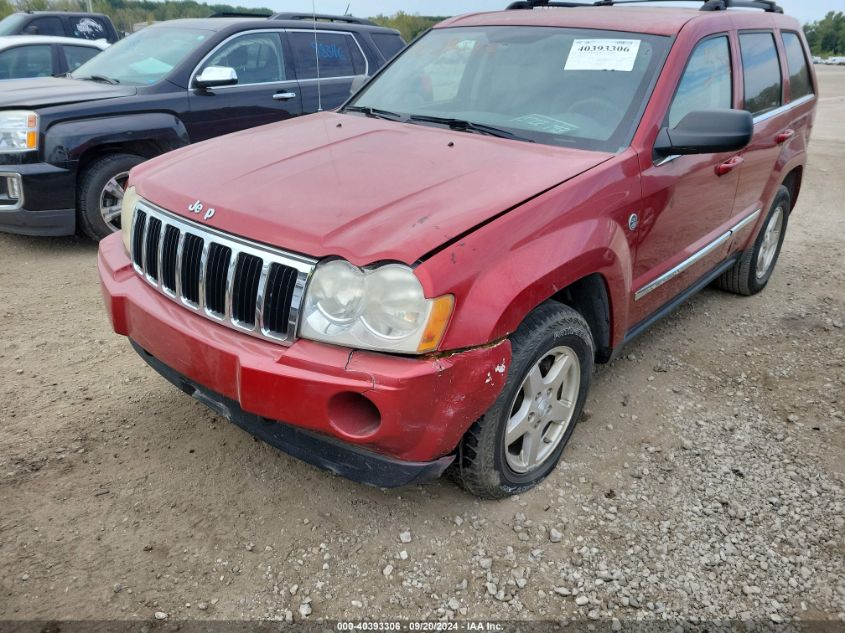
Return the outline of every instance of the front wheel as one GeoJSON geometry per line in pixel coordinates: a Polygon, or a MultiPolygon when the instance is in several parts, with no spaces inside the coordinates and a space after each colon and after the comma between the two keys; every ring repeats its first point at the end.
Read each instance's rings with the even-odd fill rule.
{"type": "Polygon", "coordinates": [[[82,175],[79,188],[78,213],[80,227],[87,236],[96,241],[103,239],[112,233],[120,230],[120,217],[123,198],[130,170],[145,160],[142,156],[120,153],[107,155],[92,162],[82,175]]]}
{"type": "Polygon", "coordinates": [[[512,336],[512,361],[504,389],[492,406],[465,434],[458,449],[458,457],[452,469],[453,476],[464,489],[480,497],[493,499],[514,495],[536,486],[555,468],[580,416],[590,384],[594,362],[594,344],[589,327],[581,315],[569,307],[550,301],[534,310],[512,336]]]}

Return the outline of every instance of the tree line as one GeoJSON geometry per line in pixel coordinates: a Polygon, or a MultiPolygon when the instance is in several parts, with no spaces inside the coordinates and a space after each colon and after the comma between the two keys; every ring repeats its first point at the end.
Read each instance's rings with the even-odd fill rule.
{"type": "MultiPolygon", "coordinates": [[[[143,0],[92,0],[92,11],[108,15],[120,31],[132,32],[134,25],[181,18],[207,17],[215,13],[228,12],[259,14],[274,13],[270,8],[249,8],[225,4],[210,4],[193,0],[166,1],[143,0]]],[[[0,19],[16,11],[87,11],[87,0],[0,0],[0,19]]],[[[401,11],[391,16],[379,15],[372,19],[379,24],[399,30],[408,42],[444,18],[413,15],[401,11]]]]}
{"type": "Polygon", "coordinates": [[[837,56],[845,56],[845,13],[831,11],[821,20],[805,25],[804,30],[814,55],[822,57],[837,56]]]}

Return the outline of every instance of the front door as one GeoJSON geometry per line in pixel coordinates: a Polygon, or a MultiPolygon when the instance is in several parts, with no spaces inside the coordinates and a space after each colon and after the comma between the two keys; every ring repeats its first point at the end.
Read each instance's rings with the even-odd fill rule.
{"type": "Polygon", "coordinates": [[[281,31],[260,31],[236,35],[218,46],[195,70],[189,94],[190,112],[187,123],[189,133],[192,143],[225,134],[298,116],[302,111],[298,83],[293,77],[282,48],[281,31]],[[201,90],[193,86],[193,79],[209,66],[220,66],[234,69],[238,78],[236,85],[201,90]]]}
{"type": "MultiPolygon", "coordinates": [[[[730,219],[736,193],[739,174],[736,153],[722,153],[658,158],[642,173],[643,201],[633,279],[632,322],[636,323],[644,319],[712,269],[725,257],[728,241],[722,239],[730,219]]],[[[730,41],[726,33],[708,37],[698,43],[691,55],[663,124],[671,128],[677,125],[688,113],[698,110],[732,108],[734,104],[730,41]]]]}

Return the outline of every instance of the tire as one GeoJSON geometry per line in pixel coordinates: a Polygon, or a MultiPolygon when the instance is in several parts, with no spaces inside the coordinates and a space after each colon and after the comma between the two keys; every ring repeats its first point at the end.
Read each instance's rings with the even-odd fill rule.
{"type": "Polygon", "coordinates": [[[790,192],[786,187],[781,186],[778,191],[752,247],[743,253],[735,265],[724,273],[716,282],[717,287],[727,291],[746,296],[754,295],[766,287],[777,263],[786,232],[791,206],[790,192]],[[773,223],[779,223],[779,229],[776,236],[770,232],[774,227],[773,223]]]}
{"type": "Polygon", "coordinates": [[[124,189],[130,169],[145,161],[143,157],[133,154],[117,153],[107,155],[92,162],[81,176],[77,204],[79,225],[82,232],[93,240],[98,241],[120,229],[120,215],[119,211],[122,200],[122,193],[117,189],[124,189]],[[109,223],[104,216],[107,207],[118,215],[109,223]]]}
{"type": "Polygon", "coordinates": [[[523,492],[539,484],[557,465],[582,411],[593,373],[595,349],[590,329],[583,317],[573,309],[555,302],[546,302],[530,313],[511,338],[513,354],[505,386],[492,406],[465,434],[458,447],[458,455],[450,471],[451,477],[464,489],[480,498],[497,499],[523,492]],[[531,387],[540,384],[536,372],[529,381],[529,371],[539,369],[539,378],[545,381],[556,375],[564,374],[556,396],[530,399],[526,394],[537,392],[531,387]],[[535,462],[530,461],[531,446],[539,446],[535,462]],[[516,420],[522,420],[509,437],[506,432],[509,424],[516,425],[516,420]],[[516,435],[524,428],[531,429],[515,440],[516,435]],[[567,416],[569,420],[556,422],[556,416],[567,416]],[[558,408],[560,401],[568,402],[568,407],[558,408]]]}

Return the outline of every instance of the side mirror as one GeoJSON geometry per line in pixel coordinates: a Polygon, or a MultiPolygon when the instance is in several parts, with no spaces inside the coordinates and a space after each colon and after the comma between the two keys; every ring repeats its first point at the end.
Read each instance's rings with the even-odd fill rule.
{"type": "Polygon", "coordinates": [[[202,71],[200,75],[195,78],[194,82],[196,87],[200,89],[205,89],[223,86],[234,85],[238,83],[238,77],[236,72],[233,68],[220,66],[209,66],[202,71]]]}
{"type": "Polygon", "coordinates": [[[724,110],[706,110],[689,112],[673,129],[664,128],[659,132],[654,148],[655,153],[662,156],[702,154],[739,151],[749,144],[753,135],[753,117],[749,112],[741,110],[724,110]]]}
{"type": "Polygon", "coordinates": [[[357,75],[352,81],[350,88],[350,95],[354,95],[369,81],[369,77],[365,75],[357,75]]]}

